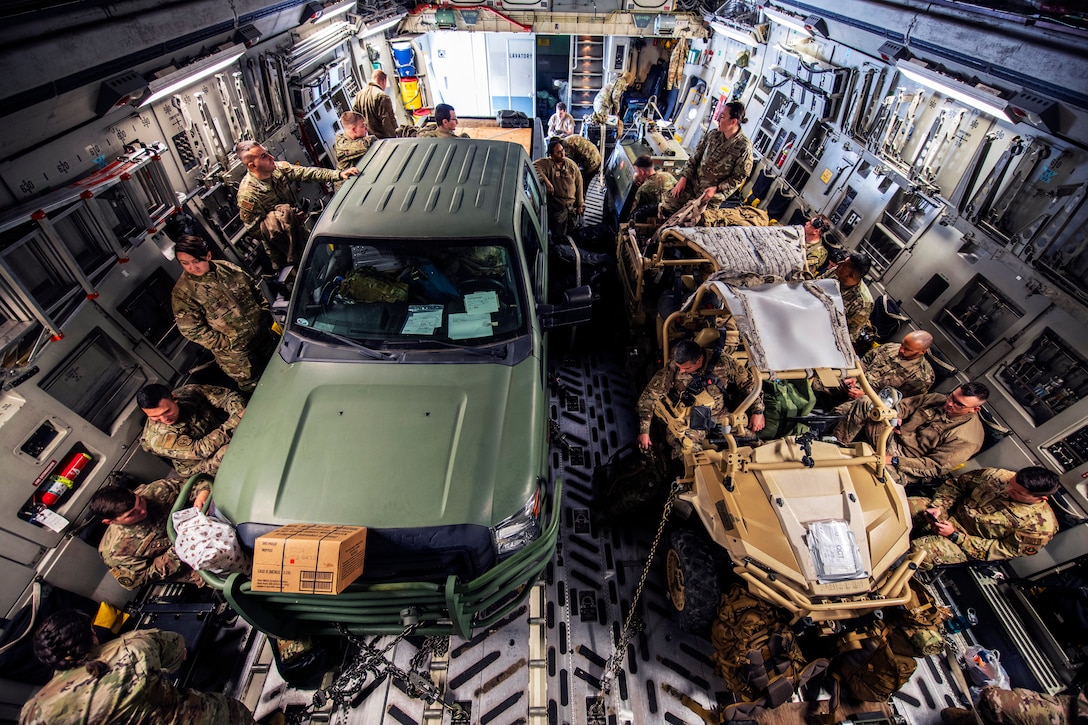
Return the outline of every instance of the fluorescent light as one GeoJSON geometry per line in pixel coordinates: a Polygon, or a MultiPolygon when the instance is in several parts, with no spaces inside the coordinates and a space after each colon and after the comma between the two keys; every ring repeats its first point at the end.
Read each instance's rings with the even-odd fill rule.
{"type": "Polygon", "coordinates": [[[366,36],[387,30],[398,24],[404,17],[407,13],[400,13],[400,14],[380,22],[372,26],[368,23],[364,29],[360,32],[360,36],[366,36]]]}
{"type": "Polygon", "coordinates": [[[311,23],[321,20],[327,20],[346,13],[356,7],[356,0],[347,0],[347,1],[335,6],[326,7],[319,13],[317,17],[309,19],[311,23]]]}
{"type": "Polygon", "coordinates": [[[982,86],[972,86],[953,77],[942,74],[928,67],[923,62],[910,59],[901,59],[896,62],[896,67],[902,75],[938,91],[947,96],[978,110],[995,116],[1007,118],[1008,102],[1000,97],[997,90],[982,86]]]}
{"type": "Polygon", "coordinates": [[[162,99],[217,73],[233,63],[244,54],[246,49],[244,45],[234,45],[228,48],[208,56],[163,77],[150,82],[149,87],[151,94],[139,104],[141,108],[162,99]]]}
{"type": "Polygon", "coordinates": [[[763,6],[762,10],[765,16],[772,21],[797,31],[811,37],[813,36],[813,32],[810,28],[806,26],[803,20],[794,16],[772,8],[768,6],[763,6]]]}
{"type": "Polygon", "coordinates": [[[720,21],[710,21],[711,28],[716,32],[724,36],[751,47],[757,47],[759,43],[750,31],[728,25],[720,21]]]}

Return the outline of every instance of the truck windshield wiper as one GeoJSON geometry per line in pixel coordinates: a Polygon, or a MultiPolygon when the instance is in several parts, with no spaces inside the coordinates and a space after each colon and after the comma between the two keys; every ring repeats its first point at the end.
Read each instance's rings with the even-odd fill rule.
{"type": "Polygon", "coordinates": [[[507,358],[507,347],[504,343],[501,347],[480,347],[460,344],[438,339],[431,338],[412,341],[396,341],[398,340],[387,341],[386,345],[393,346],[401,346],[421,344],[424,345],[433,345],[462,351],[482,356],[503,359],[507,358]]]}
{"type": "Polygon", "coordinates": [[[311,327],[296,325],[292,327],[292,331],[311,339],[318,339],[322,338],[339,342],[362,352],[372,359],[383,360],[395,360],[396,356],[369,347],[351,338],[335,333],[311,327]]]}

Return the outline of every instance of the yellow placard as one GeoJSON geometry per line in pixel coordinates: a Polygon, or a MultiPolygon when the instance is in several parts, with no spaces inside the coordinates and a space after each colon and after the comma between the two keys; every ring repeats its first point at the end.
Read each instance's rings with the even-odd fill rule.
{"type": "Polygon", "coordinates": [[[820,176],[820,180],[824,183],[829,183],[832,177],[832,173],[829,168],[823,170],[820,176]]]}

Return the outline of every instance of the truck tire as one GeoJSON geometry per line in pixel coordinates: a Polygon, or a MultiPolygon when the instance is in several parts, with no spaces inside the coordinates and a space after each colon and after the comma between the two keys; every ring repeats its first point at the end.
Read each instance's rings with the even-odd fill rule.
{"type": "Polygon", "coordinates": [[[716,613],[720,595],[717,573],[708,546],[696,532],[686,529],[678,529],[671,533],[666,558],[666,573],[669,598],[677,612],[679,625],[684,632],[705,632],[716,613]]]}

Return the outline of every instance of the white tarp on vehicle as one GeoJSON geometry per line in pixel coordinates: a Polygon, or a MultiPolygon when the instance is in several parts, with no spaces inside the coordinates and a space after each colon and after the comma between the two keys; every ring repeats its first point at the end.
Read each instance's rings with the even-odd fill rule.
{"type": "Polygon", "coordinates": [[[759,370],[778,371],[821,368],[844,369],[856,367],[858,363],[848,333],[842,300],[836,281],[828,279],[797,283],[775,282],[743,288],[723,281],[710,282],[733,314],[752,360],[759,370]]]}

